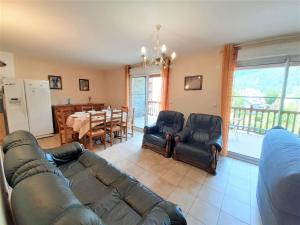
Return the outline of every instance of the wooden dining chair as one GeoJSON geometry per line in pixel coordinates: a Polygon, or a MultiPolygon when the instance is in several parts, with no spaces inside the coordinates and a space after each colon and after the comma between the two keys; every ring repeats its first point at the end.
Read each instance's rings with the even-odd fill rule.
{"type": "Polygon", "coordinates": [[[64,144],[73,142],[76,138],[76,134],[70,126],[69,128],[66,124],[66,121],[69,115],[70,115],[68,111],[64,110],[59,110],[57,111],[56,112],[56,121],[57,121],[61,144],[64,144]]]}
{"type": "Polygon", "coordinates": [[[128,118],[128,122],[127,127],[131,128],[130,129],[130,131],[129,133],[127,128],[127,130],[128,134],[132,135],[130,136],[133,137],[134,131],[133,132],[134,122],[134,109],[133,107],[130,111],[129,109],[128,118]]]}
{"type": "Polygon", "coordinates": [[[86,112],[94,110],[93,106],[82,106],[82,112],[86,112]]]}
{"type": "Polygon", "coordinates": [[[98,138],[100,138],[102,144],[104,144],[104,148],[106,148],[106,112],[101,112],[99,113],[90,113],[89,119],[89,123],[90,127],[88,133],[87,131],[86,138],[90,139],[89,140],[89,144],[91,149],[93,149],[93,139],[98,138]]]}
{"type": "Polygon", "coordinates": [[[123,118],[122,123],[123,133],[127,141],[128,134],[131,134],[131,137],[133,137],[133,133],[134,119],[134,108],[131,110],[129,110],[129,108],[125,106],[121,107],[121,109],[123,112],[123,118]]]}
{"type": "Polygon", "coordinates": [[[111,112],[111,116],[109,124],[107,127],[107,134],[109,137],[109,142],[112,147],[113,141],[116,137],[117,138],[122,142],[122,132],[123,130],[122,125],[123,111],[121,110],[112,110],[111,112]]]}
{"type": "Polygon", "coordinates": [[[128,114],[129,110],[127,106],[122,106],[121,109],[123,113],[122,122],[123,135],[125,136],[125,140],[127,141],[128,133],[128,114]]]}

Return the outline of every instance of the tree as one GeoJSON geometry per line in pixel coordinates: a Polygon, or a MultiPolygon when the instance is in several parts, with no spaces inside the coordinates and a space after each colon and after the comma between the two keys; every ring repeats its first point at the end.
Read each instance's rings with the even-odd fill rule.
{"type": "Polygon", "coordinates": [[[279,92],[275,90],[271,90],[273,89],[266,91],[265,96],[269,98],[266,98],[265,101],[268,105],[271,105],[275,102],[279,95],[279,92]]]}

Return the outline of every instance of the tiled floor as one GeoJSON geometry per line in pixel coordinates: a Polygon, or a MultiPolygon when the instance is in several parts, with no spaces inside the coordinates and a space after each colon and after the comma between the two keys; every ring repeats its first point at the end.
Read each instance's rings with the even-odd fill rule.
{"type": "MultiPolygon", "coordinates": [[[[134,137],[120,143],[115,144],[105,150],[101,146],[95,150],[95,152],[129,174],[135,177],[155,192],[168,200],[178,204],[182,209],[187,219],[189,225],[260,225],[261,223],[255,195],[258,169],[257,166],[229,158],[225,157],[220,159],[216,176],[212,176],[201,170],[193,166],[166,158],[150,150],[141,148],[142,133],[136,132],[134,137]]],[[[50,138],[40,139],[39,142],[45,148],[59,145],[58,135],[50,138]]]]}

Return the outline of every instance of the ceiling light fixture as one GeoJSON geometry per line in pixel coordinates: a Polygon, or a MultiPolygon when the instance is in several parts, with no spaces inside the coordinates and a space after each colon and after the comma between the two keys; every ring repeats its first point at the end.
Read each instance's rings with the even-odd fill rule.
{"type": "Polygon", "coordinates": [[[165,44],[161,45],[160,42],[159,31],[160,33],[161,26],[162,25],[158,24],[156,26],[156,37],[154,49],[154,55],[152,59],[147,59],[147,51],[145,46],[144,45],[141,49],[141,55],[143,62],[142,62],[144,66],[145,67],[153,65],[157,65],[161,67],[166,68],[174,63],[174,61],[176,57],[176,53],[173,51],[171,55],[168,55],[167,52],[167,47],[165,44]]]}

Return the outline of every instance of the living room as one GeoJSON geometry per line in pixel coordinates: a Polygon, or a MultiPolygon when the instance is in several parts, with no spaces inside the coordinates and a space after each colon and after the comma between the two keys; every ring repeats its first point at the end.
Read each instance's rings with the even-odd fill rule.
{"type": "Polygon", "coordinates": [[[251,225],[300,224],[299,199],[297,192],[300,163],[300,18],[300,1],[121,1],[0,1],[0,81],[1,202],[0,224],[178,224],[225,225],[246,224],[251,225]]]}

